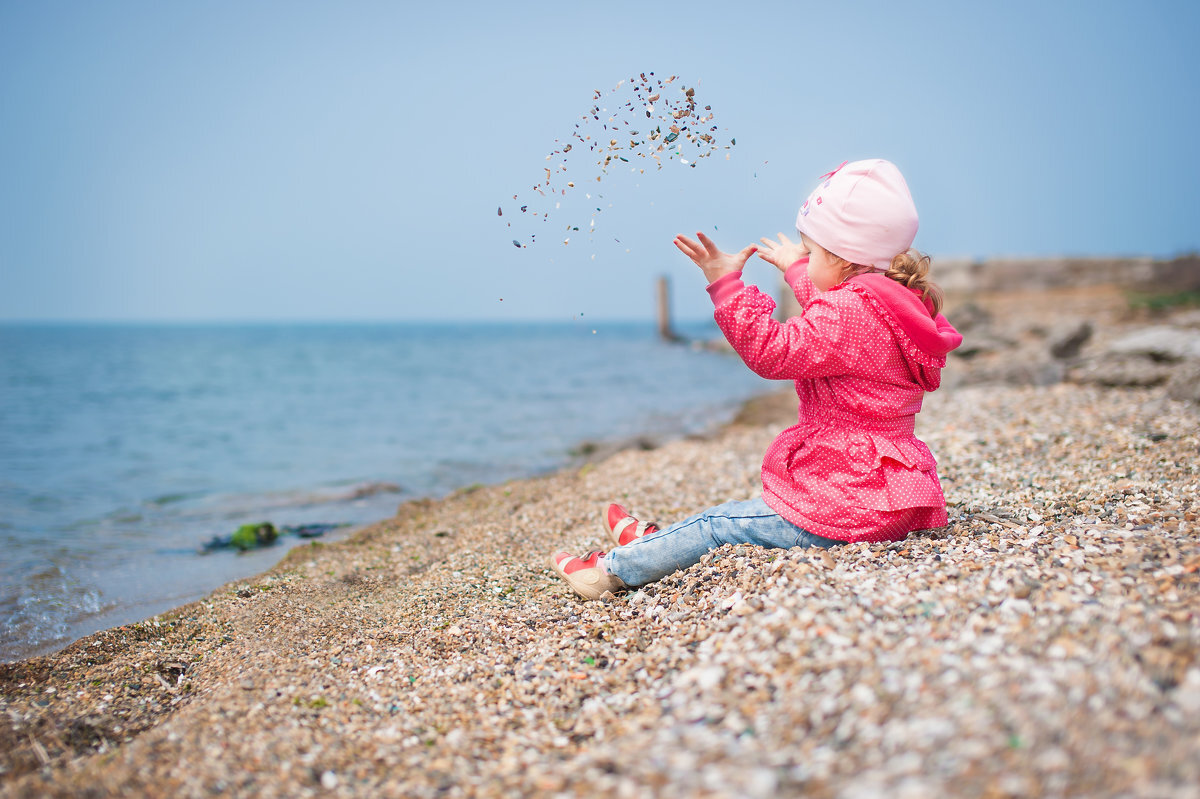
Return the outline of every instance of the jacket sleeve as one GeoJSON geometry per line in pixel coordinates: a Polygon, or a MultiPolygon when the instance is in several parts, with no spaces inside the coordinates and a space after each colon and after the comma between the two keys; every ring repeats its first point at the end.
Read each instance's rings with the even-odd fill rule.
{"type": "Polygon", "coordinates": [[[802,308],[819,293],[809,278],[807,268],[810,259],[806,256],[793,263],[785,272],[784,277],[785,283],[789,286],[801,308],[802,308]]]}
{"type": "Polygon", "coordinates": [[[849,334],[848,327],[856,315],[843,297],[818,297],[810,301],[801,314],[782,323],[772,318],[775,302],[755,287],[741,286],[740,274],[735,280],[718,287],[719,280],[709,288],[716,308],[715,319],[726,338],[749,368],[766,379],[799,379],[829,377],[850,373],[859,356],[863,337],[849,334]]]}

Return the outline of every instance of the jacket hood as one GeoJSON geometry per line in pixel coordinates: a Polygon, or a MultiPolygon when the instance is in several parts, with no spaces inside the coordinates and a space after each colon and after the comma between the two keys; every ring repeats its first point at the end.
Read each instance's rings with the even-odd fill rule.
{"type": "Polygon", "coordinates": [[[879,314],[892,331],[908,362],[913,377],[924,390],[933,391],[940,386],[941,370],[946,364],[946,355],[961,344],[962,337],[941,314],[934,315],[932,303],[922,300],[918,291],[903,286],[897,282],[880,274],[872,273],[854,277],[830,290],[847,289],[858,295],[879,314]]]}
{"type": "Polygon", "coordinates": [[[962,341],[962,335],[940,314],[934,314],[932,301],[922,301],[919,291],[908,288],[889,278],[877,273],[869,273],[852,278],[846,283],[847,287],[860,289],[859,293],[865,293],[881,308],[893,329],[904,336],[920,351],[935,358],[941,358],[958,347],[962,341]]]}

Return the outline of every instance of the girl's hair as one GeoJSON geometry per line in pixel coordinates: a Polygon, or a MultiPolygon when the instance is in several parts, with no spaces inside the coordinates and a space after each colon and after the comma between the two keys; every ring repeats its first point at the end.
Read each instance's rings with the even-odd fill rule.
{"type": "MultiPolygon", "coordinates": [[[[935,316],[940,313],[943,303],[943,293],[940,287],[929,278],[931,263],[930,257],[914,249],[910,249],[893,257],[888,269],[884,272],[885,276],[909,288],[919,290],[923,301],[927,300],[932,302],[935,316]]],[[[851,263],[831,253],[842,265],[839,282],[854,276],[874,271],[871,266],[851,263]]]]}

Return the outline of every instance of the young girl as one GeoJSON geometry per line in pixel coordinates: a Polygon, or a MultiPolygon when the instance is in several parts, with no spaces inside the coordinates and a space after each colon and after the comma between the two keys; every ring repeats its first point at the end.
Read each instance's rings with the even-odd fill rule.
{"type": "Polygon", "coordinates": [[[798,424],[780,433],[764,456],[761,499],[722,504],[662,530],[631,517],[620,505],[610,505],[604,522],[617,547],[579,557],[562,551],[552,556],[551,564],[575,591],[588,598],[650,583],[699,561],[705,553],[724,544],[750,543],[766,547],[831,547],[846,542],[902,540],[910,531],[946,525],[945,501],[930,449],[913,434],[924,392],[937,389],[947,354],[961,343],[961,337],[940,313],[941,291],[928,279],[929,259],[910,249],[919,221],[907,185],[895,165],[879,159],[846,163],[824,176],[798,212],[797,227],[802,243],[795,244],[782,234],[732,254],[720,251],[708,237],[698,232],[699,242],[678,235],[673,243],[705,273],[719,328],[746,364],[764,378],[793,380],[798,398],[798,424]],[[771,318],[776,303],[740,278],[742,269],[753,252],[782,270],[803,311],[783,324],[771,318]]]}

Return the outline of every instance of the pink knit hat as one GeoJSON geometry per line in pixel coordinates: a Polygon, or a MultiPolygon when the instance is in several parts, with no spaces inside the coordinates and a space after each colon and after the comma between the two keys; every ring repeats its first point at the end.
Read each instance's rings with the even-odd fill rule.
{"type": "Polygon", "coordinates": [[[824,177],[799,210],[796,229],[828,251],[851,262],[886,269],[894,256],[910,248],[918,228],[918,215],[906,183],[895,165],[881,158],[844,163],[824,177]]]}

